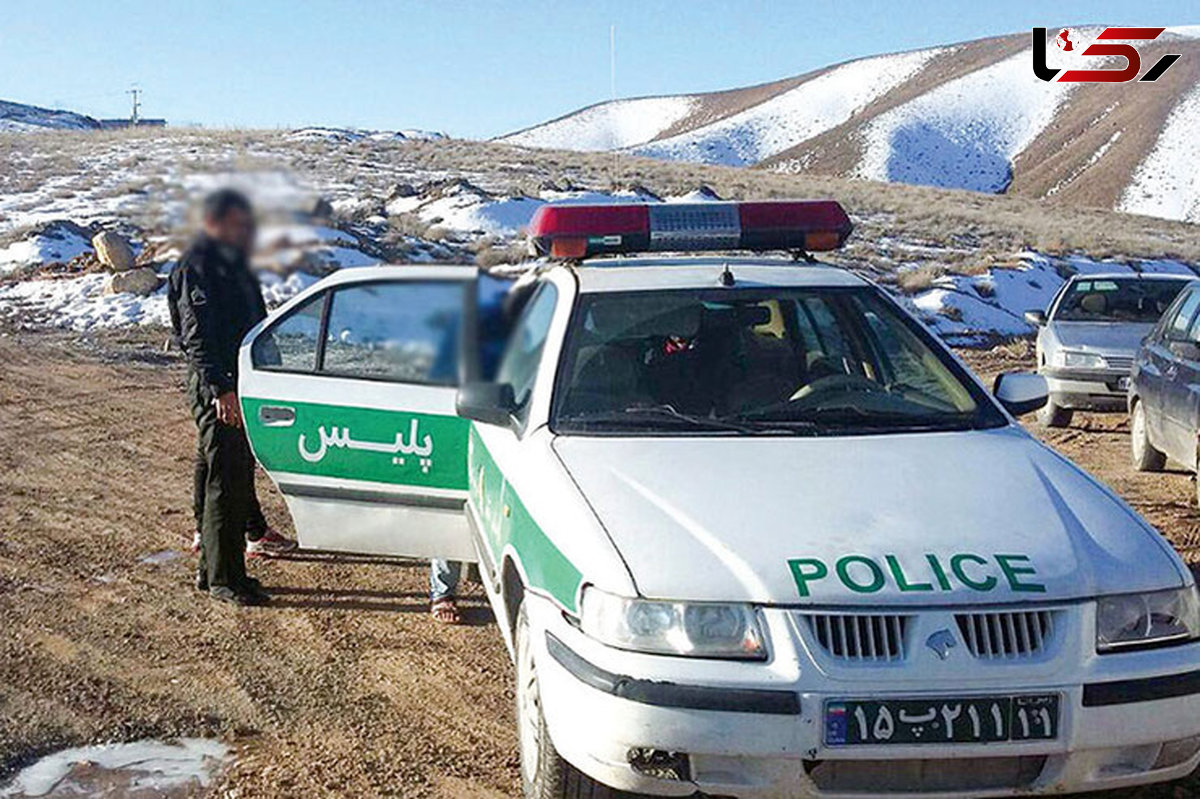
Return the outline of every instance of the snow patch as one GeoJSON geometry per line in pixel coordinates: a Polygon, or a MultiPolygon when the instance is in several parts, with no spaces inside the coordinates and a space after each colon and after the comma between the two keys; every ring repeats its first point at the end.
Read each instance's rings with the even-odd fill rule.
{"type": "Polygon", "coordinates": [[[1072,91],[1075,84],[1045,83],[1031,73],[1029,51],[1024,51],[944,84],[877,117],[864,127],[865,151],[856,173],[860,178],[963,189],[995,193],[1004,191],[1011,181],[1013,161],[1053,119],[1060,105],[1072,91]]]}
{"type": "Polygon", "coordinates": [[[20,771],[8,785],[0,788],[0,799],[24,799],[28,797],[117,795],[124,796],[191,796],[197,788],[208,788],[216,775],[233,757],[229,747],[215,740],[183,737],[175,744],[150,739],[129,743],[95,745],[68,749],[49,755],[20,771]]]}
{"type": "Polygon", "coordinates": [[[132,325],[148,325],[167,326],[169,322],[165,287],[146,298],[128,293],[104,294],[106,276],[102,274],[88,274],[76,278],[28,280],[0,287],[0,312],[12,318],[29,321],[37,324],[83,331],[132,325]]]}
{"type": "MultiPolygon", "coordinates": [[[[1118,210],[1192,222],[1200,221],[1200,153],[1200,85],[1185,95],[1168,117],[1154,147],[1138,167],[1118,204],[1118,210]]],[[[1200,26],[1195,27],[1200,36],[1200,26]]]]}
{"type": "Polygon", "coordinates": [[[697,102],[692,96],[666,96],[613,101],[598,104],[553,121],[500,138],[500,142],[521,146],[589,151],[601,151],[631,147],[648,142],[690,114],[697,102]]]}
{"type": "Polygon", "coordinates": [[[64,130],[88,130],[97,129],[101,126],[98,121],[88,116],[68,111],[51,109],[0,100],[0,132],[32,132],[49,128],[64,130]]]}
{"type": "Polygon", "coordinates": [[[739,166],[751,165],[784,151],[848,120],[860,109],[915,75],[934,57],[945,52],[947,47],[863,59],[838,66],[762,103],[709,125],[639,147],[634,151],[638,154],[657,158],[739,166]]]}
{"type": "Polygon", "coordinates": [[[65,263],[82,254],[93,251],[91,245],[87,238],[72,231],[53,226],[48,229],[0,249],[0,275],[8,274],[21,268],[39,266],[51,263],[65,263]]]}
{"type": "Polygon", "coordinates": [[[441,140],[449,137],[444,133],[414,129],[407,129],[391,131],[366,130],[355,128],[342,128],[313,126],[290,131],[286,137],[294,141],[317,141],[335,143],[349,143],[363,140],[380,141],[396,141],[411,140],[422,141],[441,140]]]}
{"type": "MultiPolygon", "coordinates": [[[[1035,252],[1024,252],[1019,255],[1020,264],[1011,268],[993,268],[977,276],[946,275],[935,280],[932,287],[902,301],[936,333],[953,346],[970,346],[999,338],[1031,335],[1037,330],[1023,319],[1024,311],[1046,308],[1066,279],[1063,275],[1090,274],[1134,273],[1131,262],[1096,260],[1081,256],[1054,257],[1035,252]]],[[[1194,277],[1195,273],[1186,263],[1171,260],[1134,261],[1141,272],[1177,274],[1194,277]]]]}

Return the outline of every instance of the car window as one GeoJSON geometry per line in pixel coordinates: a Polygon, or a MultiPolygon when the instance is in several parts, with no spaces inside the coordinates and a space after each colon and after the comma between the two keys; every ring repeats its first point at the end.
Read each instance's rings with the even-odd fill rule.
{"type": "Polygon", "coordinates": [[[1129,277],[1125,278],[1095,278],[1077,279],[1067,287],[1055,311],[1054,321],[1123,322],[1152,323],[1158,320],[1185,285],[1185,281],[1129,277]]]}
{"type": "Polygon", "coordinates": [[[557,301],[557,289],[553,284],[547,283],[541,286],[530,300],[516,324],[499,364],[496,375],[497,382],[512,385],[517,406],[516,418],[523,424],[528,417],[529,403],[557,301]]]}
{"type": "Polygon", "coordinates": [[[405,282],[359,284],[335,290],[332,298],[321,372],[339,376],[434,385],[455,385],[458,376],[459,336],[464,299],[464,284],[459,282],[405,282]]]}
{"type": "Polygon", "coordinates": [[[1164,328],[1165,332],[1164,337],[1168,340],[1183,340],[1187,338],[1187,334],[1197,310],[1200,306],[1200,292],[1193,290],[1181,302],[1164,328]]]}
{"type": "Polygon", "coordinates": [[[552,425],[557,433],[775,432],[789,430],[826,434],[996,426],[1006,423],[992,402],[917,323],[872,289],[773,289],[730,292],[705,289],[584,295],[579,301],[556,387],[552,425]]]}
{"type": "Polygon", "coordinates": [[[1200,313],[1197,313],[1192,320],[1186,335],[1187,340],[1194,343],[1200,344],[1200,313]]]}
{"type": "Polygon", "coordinates": [[[282,319],[274,324],[267,332],[256,339],[251,353],[253,365],[257,368],[302,372],[314,372],[316,367],[322,313],[326,294],[320,292],[293,309],[282,319]]]}

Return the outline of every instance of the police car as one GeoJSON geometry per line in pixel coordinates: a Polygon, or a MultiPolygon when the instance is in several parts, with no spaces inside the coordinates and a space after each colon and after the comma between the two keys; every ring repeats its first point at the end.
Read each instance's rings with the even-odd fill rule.
{"type": "Polygon", "coordinates": [[[833,201],[542,207],[530,226],[531,241],[547,259],[512,290],[465,266],[343,269],[291,301],[248,335],[240,356],[241,398],[252,448],[285,497],[303,547],[477,561],[501,631],[514,659],[522,777],[528,797],[601,797],[615,790],[654,796],[997,795],[1110,788],[1181,777],[1200,762],[1200,615],[1193,578],[1170,546],[1111,491],[1026,433],[1013,419],[1044,404],[1047,386],[1039,375],[1004,374],[989,391],[932,335],[883,291],[855,274],[815,263],[808,254],[841,246],[852,225],[833,201]],[[627,255],[685,251],[794,251],[798,258],[627,255]],[[497,344],[497,306],[504,295],[524,297],[523,309],[497,344]]]}

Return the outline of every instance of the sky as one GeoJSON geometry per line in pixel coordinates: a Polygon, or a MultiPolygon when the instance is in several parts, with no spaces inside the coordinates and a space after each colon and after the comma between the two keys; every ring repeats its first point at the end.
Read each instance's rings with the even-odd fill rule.
{"type": "Polygon", "coordinates": [[[799,0],[720,2],[713,0],[561,0],[499,1],[213,0],[0,0],[0,99],[79,111],[95,116],[128,116],[131,85],[143,89],[143,115],[214,127],[293,127],[312,124],[380,129],[423,128],[470,138],[489,138],[552,118],[610,97],[610,26],[615,26],[617,96],[626,97],[719,90],[770,81],[857,57],[1047,27],[1086,24],[1155,26],[1199,23],[1200,7],[1192,0],[1061,0],[1055,4],[972,0],[942,4],[912,0],[799,0]]]}

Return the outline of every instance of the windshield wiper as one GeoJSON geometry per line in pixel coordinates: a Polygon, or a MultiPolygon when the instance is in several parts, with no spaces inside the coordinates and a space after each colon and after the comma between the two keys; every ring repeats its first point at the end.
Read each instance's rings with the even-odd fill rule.
{"type": "Polygon", "coordinates": [[[731,431],[749,434],[758,434],[769,430],[760,425],[722,417],[710,416],[701,416],[682,412],[668,404],[652,406],[632,406],[625,409],[624,413],[628,415],[641,416],[676,420],[694,426],[709,429],[731,431]]]}
{"type": "Polygon", "coordinates": [[[570,415],[562,418],[563,422],[581,424],[627,425],[642,426],[663,421],[675,422],[683,425],[712,431],[735,432],[750,435],[758,435],[772,433],[796,433],[796,427],[790,423],[760,422],[723,417],[694,415],[682,412],[670,405],[632,406],[620,411],[605,411],[570,415]]]}
{"type": "Polygon", "coordinates": [[[966,429],[975,425],[976,419],[975,414],[939,415],[927,415],[906,413],[897,411],[877,410],[848,405],[846,406],[824,406],[806,410],[806,416],[824,421],[852,425],[859,421],[868,422],[867,426],[873,429],[904,430],[943,430],[966,429]]]}

